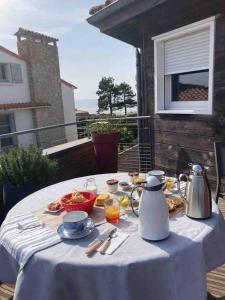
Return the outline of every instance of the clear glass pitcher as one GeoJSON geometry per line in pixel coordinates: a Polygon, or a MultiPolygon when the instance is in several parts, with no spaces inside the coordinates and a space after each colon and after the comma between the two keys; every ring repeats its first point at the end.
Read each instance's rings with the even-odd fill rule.
{"type": "Polygon", "coordinates": [[[96,196],[97,192],[97,186],[94,178],[89,178],[86,180],[86,184],[85,182],[84,186],[86,190],[87,191],[95,193],[96,196]]]}

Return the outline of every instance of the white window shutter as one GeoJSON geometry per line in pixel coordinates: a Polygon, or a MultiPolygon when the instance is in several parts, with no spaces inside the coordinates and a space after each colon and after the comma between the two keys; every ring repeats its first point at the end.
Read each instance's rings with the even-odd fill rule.
{"type": "Polygon", "coordinates": [[[209,69],[210,35],[210,29],[208,28],[202,30],[169,40],[164,42],[165,68],[165,75],[182,73],[200,70],[209,69]]]}
{"type": "Polygon", "coordinates": [[[22,72],[20,64],[16,64],[12,63],[14,64],[10,64],[11,76],[13,84],[14,83],[22,83],[22,72]]]}

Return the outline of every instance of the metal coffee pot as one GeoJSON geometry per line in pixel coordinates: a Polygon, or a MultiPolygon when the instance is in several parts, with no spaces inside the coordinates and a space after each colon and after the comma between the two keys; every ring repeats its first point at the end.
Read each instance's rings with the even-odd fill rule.
{"type": "Polygon", "coordinates": [[[190,176],[184,174],[180,174],[178,183],[178,187],[180,194],[185,201],[185,211],[187,216],[191,218],[198,219],[205,219],[211,217],[212,207],[211,193],[209,184],[206,173],[207,168],[199,164],[190,164],[191,168],[190,176]],[[180,181],[187,181],[186,185],[184,195],[182,193],[180,187],[180,181]]]}

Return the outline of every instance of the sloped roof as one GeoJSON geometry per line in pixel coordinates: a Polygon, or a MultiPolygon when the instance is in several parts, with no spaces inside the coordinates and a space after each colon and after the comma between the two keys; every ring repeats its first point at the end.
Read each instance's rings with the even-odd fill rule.
{"type": "Polygon", "coordinates": [[[72,88],[76,89],[78,88],[74,85],[68,82],[63,79],[61,79],[61,82],[68,86],[72,88]]]}
{"type": "Polygon", "coordinates": [[[119,1],[121,0],[106,0],[105,3],[98,5],[96,5],[90,8],[89,13],[91,15],[93,15],[99,12],[99,11],[112,4],[115,2],[119,1]]]}
{"type": "Polygon", "coordinates": [[[93,14],[87,19],[88,23],[98,28],[103,33],[127,43],[132,45],[136,47],[141,47],[142,43],[140,31],[140,19],[142,15],[160,5],[171,0],[118,0],[106,5],[96,6],[89,11],[93,14]]]}
{"type": "Polygon", "coordinates": [[[43,103],[29,102],[23,103],[12,103],[0,104],[0,110],[4,110],[19,109],[28,109],[43,108],[50,107],[51,105],[47,103],[43,103]]]}
{"type": "MultiPolygon", "coordinates": [[[[0,51],[2,51],[8,54],[21,60],[25,61],[21,56],[4,47],[0,45],[0,51]]],[[[61,78],[61,82],[70,87],[74,89],[77,89],[77,87],[71,83],[70,83],[67,81],[61,78]]]]}
{"type": "MultiPolygon", "coordinates": [[[[10,50],[0,45],[0,51],[2,51],[12,56],[21,60],[25,61],[22,57],[14,52],[13,52],[10,50]]],[[[76,89],[78,88],[74,85],[63,79],[61,79],[61,82],[68,86],[72,88],[76,89]]]]}
{"type": "Polygon", "coordinates": [[[26,37],[24,38],[29,37],[39,39],[44,39],[49,41],[47,42],[56,42],[59,40],[56,38],[54,38],[37,32],[26,29],[20,27],[18,31],[15,34],[15,36],[20,37],[26,37]]]}
{"type": "Polygon", "coordinates": [[[0,45],[0,51],[2,51],[8,54],[17,58],[21,60],[24,60],[21,56],[4,47],[0,45]]]}
{"type": "MultiPolygon", "coordinates": [[[[102,22],[103,21],[109,17],[114,17],[114,16],[118,11],[125,10],[126,12],[126,17],[125,19],[129,19],[134,17],[151,9],[165,2],[170,1],[168,0],[140,0],[136,1],[132,0],[114,0],[108,1],[106,0],[105,4],[95,6],[96,10],[87,20],[90,24],[99,27],[102,22]],[[132,6],[139,6],[138,9],[129,11],[128,11],[127,7],[132,6]]],[[[121,17],[121,22],[125,21],[123,17],[122,19],[121,17]]],[[[93,7],[90,9],[90,13],[93,8],[93,7]]]]}

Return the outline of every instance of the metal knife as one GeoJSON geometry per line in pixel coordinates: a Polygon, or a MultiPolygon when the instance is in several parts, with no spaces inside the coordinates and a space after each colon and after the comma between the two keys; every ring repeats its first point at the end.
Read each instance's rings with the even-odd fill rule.
{"type": "Polygon", "coordinates": [[[100,249],[98,249],[101,254],[104,254],[110,245],[111,241],[111,240],[114,236],[114,235],[117,230],[117,228],[113,228],[115,229],[111,230],[108,236],[108,237],[102,244],[99,248],[100,249]]]}
{"type": "Polygon", "coordinates": [[[97,239],[96,239],[90,244],[88,246],[85,252],[85,254],[89,256],[90,255],[98,249],[104,241],[108,238],[109,234],[112,230],[111,229],[108,229],[104,230],[102,234],[97,237],[97,239]]]}

